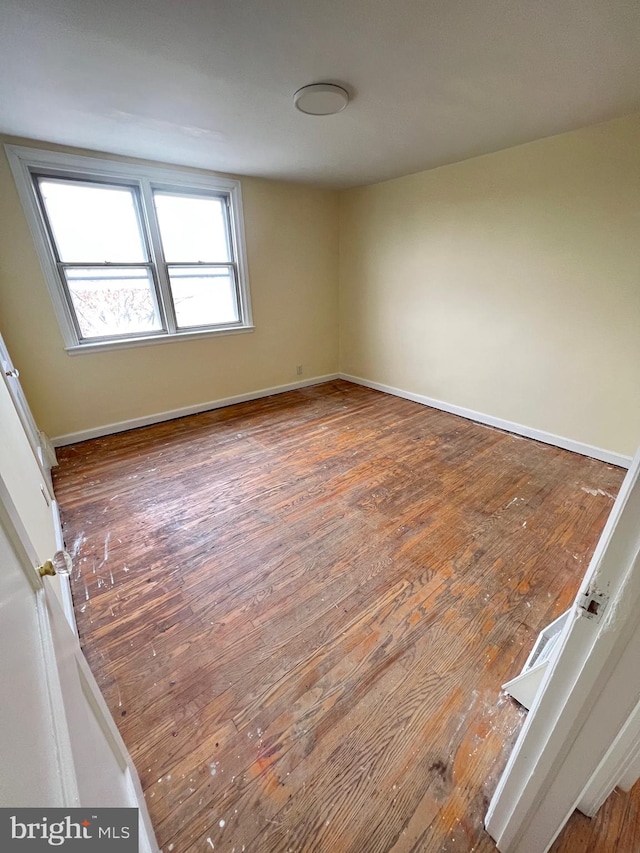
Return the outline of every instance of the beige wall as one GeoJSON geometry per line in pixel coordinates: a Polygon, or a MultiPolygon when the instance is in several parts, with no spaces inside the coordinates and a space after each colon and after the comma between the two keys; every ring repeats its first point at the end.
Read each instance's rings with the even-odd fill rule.
{"type": "Polygon", "coordinates": [[[453,165],[344,193],[341,198],[340,279],[341,371],[625,454],[633,454],[640,441],[640,116],[595,126],[453,165]]]}
{"type": "MultiPolygon", "coordinates": [[[[258,179],[241,178],[249,271],[255,332],[73,356],[66,353],[24,213],[3,151],[0,157],[0,328],[15,364],[19,367],[25,392],[40,428],[52,437],[298,381],[296,365],[303,364],[303,379],[335,372],[338,368],[338,302],[337,259],[338,198],[335,192],[258,179]]],[[[37,143],[0,137],[0,142],[37,143]]]]}
{"type": "Polygon", "coordinates": [[[52,437],[297,381],[295,364],[304,364],[304,379],[341,371],[624,454],[634,453],[640,437],[640,116],[610,122],[457,164],[341,194],[260,179],[242,178],[242,185],[255,333],[69,357],[65,351],[33,244],[4,154],[0,161],[0,325],[39,425],[52,437]],[[338,224],[340,228],[340,311],[338,323],[338,224]]]}

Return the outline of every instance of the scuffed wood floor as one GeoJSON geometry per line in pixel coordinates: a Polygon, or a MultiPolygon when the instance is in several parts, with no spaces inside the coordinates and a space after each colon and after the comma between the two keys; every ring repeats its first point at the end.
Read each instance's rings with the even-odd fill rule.
{"type": "MultiPolygon", "coordinates": [[[[160,845],[164,851],[375,853],[485,853],[496,848],[482,827],[487,805],[525,714],[499,687],[520,670],[539,630],[570,605],[623,478],[620,469],[357,386],[336,382],[60,449],[55,481],[68,548],[74,553],[73,594],[82,645],[139,771],[160,845]]],[[[575,815],[554,848],[555,853],[640,850],[638,798],[615,794],[596,821],[575,815]]]]}

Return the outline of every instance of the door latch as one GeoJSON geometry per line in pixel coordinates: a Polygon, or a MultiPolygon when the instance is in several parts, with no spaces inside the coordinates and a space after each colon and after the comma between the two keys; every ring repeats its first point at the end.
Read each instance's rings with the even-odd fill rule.
{"type": "Polygon", "coordinates": [[[577,605],[582,611],[581,616],[584,616],[596,622],[600,622],[609,600],[609,596],[597,590],[587,590],[586,592],[580,593],[577,599],[577,605]]]}

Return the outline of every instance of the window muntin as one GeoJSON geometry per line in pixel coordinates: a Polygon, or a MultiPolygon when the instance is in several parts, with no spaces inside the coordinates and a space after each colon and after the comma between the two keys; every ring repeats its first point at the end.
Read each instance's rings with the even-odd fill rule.
{"type": "Polygon", "coordinates": [[[240,182],[231,178],[180,171],[162,166],[145,166],[53,151],[8,145],[4,146],[33,235],[68,353],[134,346],[172,340],[253,330],[244,240],[240,182]],[[196,225],[185,238],[181,238],[175,222],[188,223],[196,211],[196,225]],[[66,223],[61,221],[60,209],[71,209],[66,223]],[[159,207],[164,215],[161,232],[159,207]]]}

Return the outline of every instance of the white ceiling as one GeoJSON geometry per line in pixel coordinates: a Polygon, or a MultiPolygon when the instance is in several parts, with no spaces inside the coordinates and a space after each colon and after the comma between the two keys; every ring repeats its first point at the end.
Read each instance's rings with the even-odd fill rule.
{"type": "Polygon", "coordinates": [[[459,160],[640,110],[640,2],[636,0],[2,0],[0,15],[0,132],[186,165],[335,186],[347,186],[373,182],[459,160]],[[298,87],[317,81],[340,82],[354,95],[345,112],[329,117],[309,117],[294,111],[292,97],[298,87]]]}

